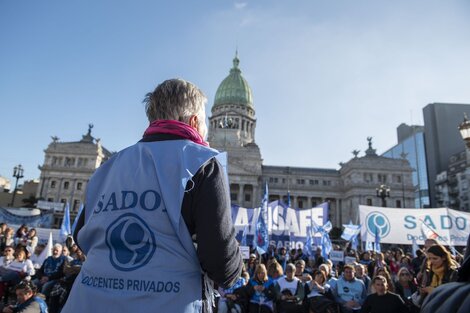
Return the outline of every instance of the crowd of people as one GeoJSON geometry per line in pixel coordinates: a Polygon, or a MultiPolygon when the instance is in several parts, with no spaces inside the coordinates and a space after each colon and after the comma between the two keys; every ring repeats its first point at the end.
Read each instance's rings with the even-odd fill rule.
{"type": "Polygon", "coordinates": [[[21,225],[16,231],[5,223],[0,223],[0,295],[2,312],[50,312],[55,313],[59,312],[65,303],[69,292],[76,278],[85,259],[84,255],[70,236],[63,244],[57,243],[53,245],[50,257],[42,251],[47,248],[45,244],[39,242],[35,228],[29,228],[25,225],[21,225]]]}
{"type": "MultiPolygon", "coordinates": [[[[427,239],[422,250],[417,250],[415,256],[397,246],[383,252],[365,251],[360,252],[345,248],[345,254],[356,261],[349,264],[337,263],[323,257],[319,247],[313,256],[306,255],[302,249],[293,249],[289,252],[283,247],[276,249],[271,246],[266,254],[260,255],[254,250],[245,264],[244,270],[236,288],[225,289],[219,288],[220,298],[218,305],[218,312],[279,313],[310,313],[395,312],[420,312],[427,299],[439,286],[454,282],[459,279],[459,269],[463,261],[462,255],[452,256],[446,247],[441,245],[434,239],[427,239]]],[[[469,276],[461,273],[460,280],[467,280],[469,276]]]]}
{"type": "MultiPolygon", "coordinates": [[[[428,296],[439,286],[457,281],[459,277],[459,269],[464,260],[460,255],[454,256],[434,239],[427,239],[422,250],[418,250],[415,257],[398,247],[383,252],[345,250],[347,256],[357,259],[348,265],[343,262],[334,263],[323,257],[319,247],[313,256],[306,255],[302,249],[270,248],[267,253],[260,255],[255,250],[246,261],[240,278],[229,288],[218,288],[217,293],[217,312],[244,313],[287,313],[382,312],[418,312],[428,296]]],[[[15,231],[4,223],[0,223],[0,296],[3,305],[2,312],[23,312],[27,307],[35,312],[59,312],[67,299],[68,294],[86,257],[70,237],[63,245],[56,243],[52,249],[52,255],[41,261],[40,256],[46,245],[39,243],[35,229],[23,225],[15,231]]]]}

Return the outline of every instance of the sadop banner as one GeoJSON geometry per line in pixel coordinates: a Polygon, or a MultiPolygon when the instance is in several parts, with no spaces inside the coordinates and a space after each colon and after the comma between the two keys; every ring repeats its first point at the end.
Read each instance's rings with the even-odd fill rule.
{"type": "MultiPolygon", "coordinates": [[[[309,209],[296,209],[290,208],[281,201],[275,201],[268,204],[267,209],[267,219],[266,223],[269,235],[270,244],[277,247],[296,248],[302,248],[307,238],[307,227],[311,227],[315,223],[319,226],[323,226],[328,221],[328,203],[326,202],[316,207],[309,209]]],[[[235,228],[238,240],[241,241],[244,231],[246,235],[246,242],[248,245],[252,244],[260,211],[260,208],[246,208],[232,205],[232,218],[235,228]]],[[[320,245],[321,234],[317,233],[314,237],[314,244],[320,245]]]]}
{"type": "Polygon", "coordinates": [[[361,238],[363,242],[375,242],[376,236],[380,238],[380,243],[405,244],[412,245],[414,240],[419,244],[424,244],[424,240],[428,238],[430,233],[435,233],[437,241],[443,245],[460,246],[466,246],[468,237],[470,232],[470,213],[458,211],[446,208],[426,209],[411,209],[389,208],[367,206],[359,205],[361,225],[361,238]],[[433,230],[428,232],[422,230],[433,230]]]}

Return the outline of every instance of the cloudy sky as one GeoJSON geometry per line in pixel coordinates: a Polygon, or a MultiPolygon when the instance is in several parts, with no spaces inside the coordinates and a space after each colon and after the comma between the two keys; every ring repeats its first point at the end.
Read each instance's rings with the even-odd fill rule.
{"type": "Polygon", "coordinates": [[[117,151],[138,141],[147,125],[142,100],[145,94],[166,78],[183,77],[200,86],[208,97],[207,110],[211,108],[217,87],[228,74],[237,47],[241,70],[253,90],[257,120],[256,139],[266,165],[338,168],[338,163],[348,161],[354,148],[363,151],[367,148],[366,137],[371,136],[379,154],[396,144],[396,127],[401,123],[422,124],[422,108],[432,102],[470,103],[470,1],[463,1],[308,0],[289,1],[277,0],[238,1],[224,0],[202,1],[146,1],[86,0],[82,1],[0,1],[0,117],[3,134],[0,147],[0,175],[11,179],[12,169],[18,162],[24,165],[26,179],[39,178],[37,166],[43,163],[45,150],[54,134],[62,141],[77,141],[86,133],[89,122],[94,124],[93,133],[110,151],[117,151]]]}

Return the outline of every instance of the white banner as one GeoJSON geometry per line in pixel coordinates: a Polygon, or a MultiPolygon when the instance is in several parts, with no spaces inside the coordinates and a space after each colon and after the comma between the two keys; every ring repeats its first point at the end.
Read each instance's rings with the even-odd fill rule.
{"type": "Polygon", "coordinates": [[[438,242],[444,245],[465,246],[470,232],[470,213],[453,210],[445,208],[427,209],[411,209],[389,208],[366,206],[360,205],[359,209],[361,224],[361,240],[375,242],[376,230],[380,238],[380,243],[403,244],[411,245],[414,238],[418,244],[424,244],[424,240],[429,236],[429,232],[436,234],[438,242]]]}
{"type": "Polygon", "coordinates": [[[344,251],[340,251],[332,250],[329,256],[331,260],[333,263],[344,262],[344,251]]]}
{"type": "Polygon", "coordinates": [[[242,256],[243,259],[249,259],[250,253],[250,247],[248,246],[239,246],[240,252],[242,256]]]}

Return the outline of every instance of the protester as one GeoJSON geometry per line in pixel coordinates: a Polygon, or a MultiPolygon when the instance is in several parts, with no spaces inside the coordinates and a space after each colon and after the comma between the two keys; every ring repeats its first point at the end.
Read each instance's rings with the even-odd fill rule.
{"type": "Polygon", "coordinates": [[[15,239],[15,245],[19,245],[26,246],[28,237],[27,238],[28,233],[28,229],[27,225],[23,224],[17,230],[15,234],[14,241],[15,239]]]}
{"type": "Polygon", "coordinates": [[[247,286],[247,293],[249,301],[248,313],[273,313],[273,308],[274,302],[277,297],[276,289],[275,289],[273,281],[268,277],[266,268],[263,264],[259,264],[256,269],[253,277],[247,286]]]}
{"type": "Polygon", "coordinates": [[[153,311],[157,308],[170,312],[194,312],[211,310],[214,304],[213,293],[213,281],[224,288],[230,287],[240,277],[242,262],[232,223],[228,182],[223,166],[217,161],[218,151],[209,148],[204,139],[207,131],[205,109],[206,96],[194,85],[181,79],[172,79],[163,82],[145,98],[147,116],[150,123],[141,141],[119,152],[97,169],[88,184],[85,205],[77,223],[74,240],[88,257],[82,268],[82,277],[90,278],[91,284],[85,279],[76,280],[63,312],[106,311],[144,312],[153,311]],[[93,286],[93,280],[112,279],[117,284],[93,286]],[[156,294],[159,282],[165,286],[164,291],[156,294]],[[90,299],[85,304],[81,299],[90,299]],[[138,282],[127,284],[128,280],[138,282]]]}
{"type": "Polygon", "coordinates": [[[421,297],[421,301],[437,287],[443,284],[457,281],[458,277],[458,273],[449,251],[444,246],[437,244],[429,247],[426,252],[427,258],[427,262],[420,288],[421,297]]]}
{"type": "Polygon", "coordinates": [[[289,256],[287,255],[287,251],[285,247],[282,247],[278,249],[278,253],[275,257],[279,264],[281,264],[283,271],[285,271],[287,263],[289,256]]]}
{"type": "Polygon", "coordinates": [[[256,254],[250,254],[249,258],[246,265],[246,271],[249,273],[250,277],[253,277],[256,269],[257,264],[257,259],[256,254]]]}
{"type": "Polygon", "coordinates": [[[385,277],[379,275],[373,278],[372,283],[375,291],[376,292],[367,296],[363,304],[360,312],[363,313],[398,313],[396,312],[404,313],[408,312],[408,308],[405,305],[404,301],[397,295],[388,291],[388,286],[387,281],[385,277]]]}
{"type": "Polygon", "coordinates": [[[38,243],[38,238],[37,233],[35,228],[31,228],[28,232],[26,238],[26,246],[30,248],[31,251],[34,251],[38,243]]]}
{"type": "Polygon", "coordinates": [[[9,305],[3,309],[3,313],[48,313],[47,306],[43,299],[36,295],[37,291],[36,286],[30,281],[25,280],[18,284],[15,289],[17,301],[17,305],[9,305]]]}
{"type": "Polygon", "coordinates": [[[470,289],[470,236],[467,240],[466,252],[463,263],[458,272],[458,282],[452,282],[443,284],[435,289],[432,293],[427,296],[422,305],[421,312],[426,313],[442,312],[451,313],[470,312],[470,303],[469,299],[470,289]]]}
{"type": "Polygon", "coordinates": [[[414,283],[413,281],[413,277],[411,273],[407,268],[403,267],[399,270],[398,275],[398,279],[396,283],[395,284],[395,290],[398,295],[406,302],[411,298],[412,294],[413,294],[417,291],[417,287],[414,283]]]}
{"type": "MultiPolygon", "coordinates": [[[[13,237],[14,233],[13,229],[11,228],[6,228],[4,232],[3,231],[3,235],[0,239],[1,239],[0,243],[1,251],[5,250],[6,247],[15,245],[15,242],[13,237]]],[[[4,224],[5,226],[7,225],[5,224],[4,224]]]]}
{"type": "Polygon", "coordinates": [[[268,277],[272,279],[274,281],[276,281],[284,275],[284,272],[281,265],[273,258],[272,260],[268,261],[268,265],[267,269],[268,277]]]}
{"type": "Polygon", "coordinates": [[[362,280],[365,286],[366,290],[369,290],[370,282],[371,284],[371,279],[367,274],[367,267],[362,264],[357,264],[354,266],[355,270],[355,277],[360,280],[362,280]]]}
{"type": "Polygon", "coordinates": [[[30,259],[32,262],[35,269],[39,269],[41,267],[44,260],[43,258],[42,260],[41,254],[45,248],[45,245],[43,244],[38,244],[34,250],[35,251],[31,254],[30,259]]]}
{"type": "Polygon", "coordinates": [[[308,312],[323,313],[334,313],[339,312],[339,307],[336,303],[332,294],[330,285],[327,283],[326,278],[325,271],[318,270],[313,273],[313,279],[306,285],[307,301],[307,308],[308,312]]]}
{"type": "Polygon", "coordinates": [[[345,265],[343,270],[344,270],[343,276],[336,281],[335,288],[332,290],[336,300],[336,302],[340,304],[342,312],[349,313],[356,311],[360,309],[366,297],[367,293],[363,282],[355,277],[355,273],[354,269],[352,265],[345,265]]]}
{"type": "Polygon", "coordinates": [[[304,284],[312,279],[311,275],[307,272],[305,270],[305,261],[302,259],[300,259],[295,262],[295,266],[296,270],[294,275],[304,284]]]}
{"type": "MultiPolygon", "coordinates": [[[[377,268],[375,273],[374,276],[382,276],[386,278],[387,282],[387,286],[389,291],[391,292],[395,292],[394,287],[393,279],[392,279],[391,275],[386,267],[380,267],[382,268],[377,268]]],[[[373,289],[373,285],[371,285],[372,292],[374,292],[373,289]]]]}
{"type": "Polygon", "coordinates": [[[43,263],[40,269],[37,271],[35,283],[36,283],[41,292],[46,298],[48,300],[49,295],[53,287],[58,280],[64,276],[63,269],[65,262],[65,258],[62,254],[62,244],[54,244],[52,251],[52,255],[46,258],[43,263]]]}
{"type": "Polygon", "coordinates": [[[304,289],[301,281],[296,277],[294,275],[296,268],[292,263],[288,263],[286,267],[286,275],[278,279],[275,284],[276,290],[278,295],[277,308],[278,313],[294,313],[302,311],[302,302],[305,296],[304,289]]]}
{"type": "Polygon", "coordinates": [[[249,282],[244,277],[240,277],[232,287],[226,288],[219,288],[220,299],[219,300],[217,313],[241,313],[245,308],[245,293],[243,289],[245,285],[249,282]]]}
{"type": "Polygon", "coordinates": [[[22,247],[15,250],[14,257],[15,257],[7,267],[7,271],[1,274],[0,281],[9,283],[9,285],[15,285],[20,282],[24,278],[29,277],[35,274],[35,270],[31,261],[26,258],[26,250],[22,247]]]}

